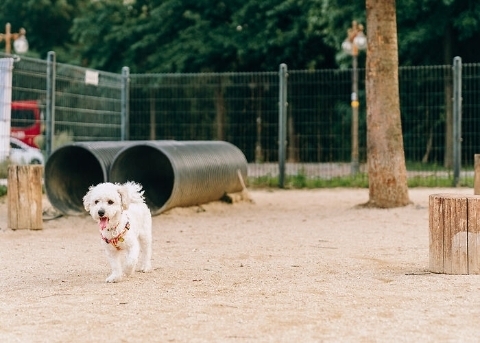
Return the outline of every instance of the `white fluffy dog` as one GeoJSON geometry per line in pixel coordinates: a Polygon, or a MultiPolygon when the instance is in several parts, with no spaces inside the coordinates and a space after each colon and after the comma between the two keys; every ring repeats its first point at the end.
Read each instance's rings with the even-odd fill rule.
{"type": "Polygon", "coordinates": [[[128,182],[124,184],[103,183],[90,187],[83,199],[84,207],[98,223],[101,237],[111,266],[112,272],[105,282],[119,282],[124,275],[129,276],[134,273],[137,263],[141,257],[140,271],[147,272],[151,271],[152,237],[152,220],[150,211],[144,201],[142,186],[133,182],[128,182]]]}

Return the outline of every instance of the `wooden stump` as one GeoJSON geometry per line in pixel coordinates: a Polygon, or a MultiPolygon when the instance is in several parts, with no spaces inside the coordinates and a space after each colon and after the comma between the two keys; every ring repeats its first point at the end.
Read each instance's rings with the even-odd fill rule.
{"type": "Polygon", "coordinates": [[[15,165],[10,165],[8,169],[8,183],[7,187],[8,211],[8,227],[14,230],[19,229],[27,229],[38,230],[43,228],[42,213],[42,182],[43,166],[37,165],[27,165],[23,166],[15,165]]]}
{"type": "Polygon", "coordinates": [[[434,194],[429,196],[429,270],[435,273],[456,274],[480,274],[480,196],[471,195],[441,194],[434,194]]]}
{"type": "Polygon", "coordinates": [[[480,195],[480,154],[475,154],[474,157],[474,194],[476,195],[480,195]]]}

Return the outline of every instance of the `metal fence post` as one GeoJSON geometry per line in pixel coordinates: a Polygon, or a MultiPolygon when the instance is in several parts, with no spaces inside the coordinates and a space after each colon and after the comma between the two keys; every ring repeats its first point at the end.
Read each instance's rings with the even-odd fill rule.
{"type": "Polygon", "coordinates": [[[55,90],[56,68],[55,61],[56,63],[55,51],[49,51],[47,57],[47,64],[46,87],[46,115],[45,136],[45,140],[46,154],[47,158],[51,155],[53,148],[53,144],[55,121],[55,90]]]}
{"type": "Polygon", "coordinates": [[[279,187],[284,189],[285,177],[285,170],[286,150],[287,140],[286,136],[287,126],[287,79],[288,75],[287,70],[287,65],[283,63],[280,65],[279,76],[279,143],[279,187]]]}
{"type": "Polygon", "coordinates": [[[121,100],[121,141],[129,140],[129,67],[124,66],[122,69],[122,77],[121,100]]]}
{"type": "Polygon", "coordinates": [[[453,176],[453,186],[459,186],[461,162],[461,150],[462,132],[461,128],[462,114],[462,62],[461,57],[458,56],[453,59],[453,170],[454,168],[453,176]]]}
{"type": "Polygon", "coordinates": [[[12,74],[14,59],[12,58],[0,58],[0,162],[5,161],[9,155],[10,147],[11,116],[12,87],[12,74]]]}

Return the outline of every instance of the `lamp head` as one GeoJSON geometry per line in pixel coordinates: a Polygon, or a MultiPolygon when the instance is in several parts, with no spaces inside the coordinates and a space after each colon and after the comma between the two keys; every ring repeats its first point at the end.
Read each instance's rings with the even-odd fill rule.
{"type": "Polygon", "coordinates": [[[348,54],[352,54],[353,48],[353,46],[349,39],[345,39],[342,43],[342,47],[343,51],[347,53],[348,54]]]}
{"type": "Polygon", "coordinates": [[[367,38],[363,32],[364,31],[359,31],[353,40],[353,42],[359,50],[365,50],[367,46],[367,38]]]}
{"type": "Polygon", "coordinates": [[[19,32],[19,36],[18,38],[14,40],[13,45],[15,52],[22,54],[28,52],[29,45],[25,35],[26,35],[26,30],[22,28],[21,28],[19,32]]]}

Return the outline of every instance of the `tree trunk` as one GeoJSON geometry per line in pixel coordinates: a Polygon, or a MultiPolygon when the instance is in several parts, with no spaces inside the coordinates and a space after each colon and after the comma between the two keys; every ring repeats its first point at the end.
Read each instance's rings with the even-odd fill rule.
{"type": "Polygon", "coordinates": [[[215,97],[216,119],[216,139],[221,141],[225,140],[225,111],[226,113],[224,93],[221,77],[219,80],[218,88],[215,91],[215,97]]]}
{"type": "MultiPolygon", "coordinates": [[[[452,68],[446,69],[446,75],[444,83],[445,101],[445,143],[444,166],[446,168],[453,168],[453,81],[452,68]]],[[[452,53],[453,38],[452,25],[448,24],[446,26],[444,40],[444,63],[447,65],[451,65],[453,60],[453,51],[452,53]]]]}
{"type": "Polygon", "coordinates": [[[368,45],[367,52],[366,82],[367,108],[367,151],[369,182],[369,201],[366,205],[376,207],[387,208],[404,206],[410,203],[408,192],[407,178],[401,124],[398,78],[398,55],[395,0],[366,0],[368,45]]]}
{"type": "Polygon", "coordinates": [[[287,118],[288,124],[288,128],[287,132],[288,136],[288,147],[287,162],[295,163],[300,162],[299,153],[298,149],[297,148],[298,144],[297,143],[297,136],[295,130],[294,119],[290,112],[290,114],[287,118]]]}
{"type": "Polygon", "coordinates": [[[149,139],[152,140],[156,140],[156,121],[155,96],[154,88],[152,88],[150,92],[150,130],[149,139]]]}

